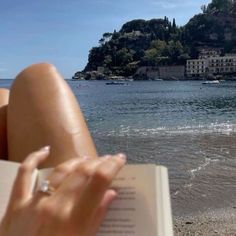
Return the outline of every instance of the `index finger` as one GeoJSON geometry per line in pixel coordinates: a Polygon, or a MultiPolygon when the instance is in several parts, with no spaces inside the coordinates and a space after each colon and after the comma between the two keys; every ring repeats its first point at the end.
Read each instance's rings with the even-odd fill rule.
{"type": "Polygon", "coordinates": [[[80,199],[79,197],[73,211],[74,219],[80,219],[80,222],[84,229],[88,228],[91,220],[92,220],[97,208],[100,204],[106,191],[109,187],[112,181],[123,166],[126,162],[126,158],[124,154],[119,154],[105,160],[99,164],[88,182],[87,186],[82,193],[80,199]]]}

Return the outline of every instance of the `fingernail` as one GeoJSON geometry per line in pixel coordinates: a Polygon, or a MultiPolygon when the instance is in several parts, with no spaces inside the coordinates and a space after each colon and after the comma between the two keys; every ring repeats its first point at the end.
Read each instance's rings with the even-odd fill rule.
{"type": "Polygon", "coordinates": [[[118,194],[115,190],[109,190],[110,198],[108,204],[110,204],[117,198],[118,194]]]}
{"type": "Polygon", "coordinates": [[[105,154],[104,159],[111,159],[112,157],[112,155],[106,155],[105,154]]]}
{"type": "Polygon", "coordinates": [[[45,146],[41,148],[40,151],[49,151],[50,150],[50,146],[45,146]]]}
{"type": "Polygon", "coordinates": [[[122,159],[126,162],[127,158],[125,154],[121,153],[120,154],[119,152],[118,157],[122,159]]]}
{"type": "Polygon", "coordinates": [[[88,160],[90,158],[87,156],[83,156],[82,159],[84,160],[88,160]]]}

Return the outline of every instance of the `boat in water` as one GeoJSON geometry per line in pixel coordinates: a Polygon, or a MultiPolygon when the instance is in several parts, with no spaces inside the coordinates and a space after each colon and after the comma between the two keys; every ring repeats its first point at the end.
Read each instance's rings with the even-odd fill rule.
{"type": "Polygon", "coordinates": [[[208,80],[210,81],[205,81],[201,83],[203,84],[218,84],[221,82],[218,80],[208,80]]]}
{"type": "Polygon", "coordinates": [[[127,85],[127,83],[120,81],[114,81],[110,82],[106,82],[106,85],[127,85]]]}

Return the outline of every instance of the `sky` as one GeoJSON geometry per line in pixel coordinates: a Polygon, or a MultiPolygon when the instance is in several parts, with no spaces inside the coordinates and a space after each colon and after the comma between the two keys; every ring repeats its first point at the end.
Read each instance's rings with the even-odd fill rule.
{"type": "Polygon", "coordinates": [[[65,78],[71,78],[75,72],[83,69],[87,62],[89,51],[92,47],[97,46],[99,40],[105,32],[111,32],[120,30],[121,26],[128,21],[135,19],[143,19],[162,18],[166,15],[171,21],[174,17],[178,26],[186,24],[191,17],[196,14],[201,12],[201,5],[210,3],[210,0],[42,0],[38,1],[34,0],[0,0],[0,79],[5,78],[14,78],[23,69],[31,64],[42,62],[48,62],[54,64],[65,78]]]}

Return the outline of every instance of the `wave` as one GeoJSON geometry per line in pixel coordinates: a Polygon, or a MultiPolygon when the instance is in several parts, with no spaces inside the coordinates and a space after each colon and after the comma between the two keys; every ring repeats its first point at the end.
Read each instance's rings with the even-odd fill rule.
{"type": "Polygon", "coordinates": [[[111,130],[107,132],[106,133],[107,136],[118,136],[122,137],[127,136],[145,136],[166,135],[171,135],[192,134],[208,134],[217,133],[221,134],[228,135],[236,133],[236,124],[232,124],[228,122],[224,122],[226,123],[217,123],[203,124],[188,126],[190,125],[173,127],[168,127],[162,126],[164,127],[148,128],[137,128],[135,127],[122,125],[115,130],[111,130]]]}
{"type": "Polygon", "coordinates": [[[190,173],[191,179],[191,180],[195,178],[197,173],[201,171],[202,170],[203,170],[211,163],[211,159],[209,158],[205,158],[204,162],[202,163],[197,167],[188,171],[190,173]]]}
{"type": "Polygon", "coordinates": [[[184,189],[188,191],[193,187],[194,183],[194,181],[193,180],[203,171],[214,163],[222,161],[222,160],[215,158],[214,159],[208,158],[204,158],[204,160],[196,167],[192,169],[187,171],[190,177],[184,185],[183,183],[183,189],[177,189],[173,194],[174,197],[176,197],[184,189]]]}

